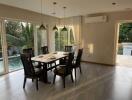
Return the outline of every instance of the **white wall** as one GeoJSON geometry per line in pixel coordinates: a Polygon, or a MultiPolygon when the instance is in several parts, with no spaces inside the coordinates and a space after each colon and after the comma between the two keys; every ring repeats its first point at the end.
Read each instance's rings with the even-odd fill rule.
{"type": "MultiPolygon", "coordinates": [[[[83,15],[82,24],[82,46],[84,49],[84,51],[83,60],[86,61],[98,63],[114,65],[116,63],[115,60],[116,51],[117,33],[116,29],[117,27],[117,23],[118,23],[124,20],[132,20],[132,11],[124,11],[120,12],[116,12],[104,13],[102,15],[107,15],[108,17],[108,22],[102,23],[94,23],[86,24],[84,21],[84,17],[83,15]]],[[[98,15],[97,13],[96,15],[98,15]]],[[[98,14],[100,15],[102,14],[98,14]]]]}

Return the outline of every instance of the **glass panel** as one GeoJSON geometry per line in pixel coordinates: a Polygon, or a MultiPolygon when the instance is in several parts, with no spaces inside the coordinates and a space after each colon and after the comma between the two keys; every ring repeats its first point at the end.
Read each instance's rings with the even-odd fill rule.
{"type": "Polygon", "coordinates": [[[60,43],[59,32],[57,31],[55,31],[55,51],[59,51],[60,49],[60,43]]]}
{"type": "Polygon", "coordinates": [[[47,46],[47,31],[45,30],[40,31],[38,27],[37,29],[37,41],[38,45],[37,43],[38,47],[38,54],[39,54],[43,53],[41,51],[41,47],[43,46],[47,46]]]}
{"type": "Polygon", "coordinates": [[[63,51],[64,51],[64,48],[67,44],[68,46],[68,31],[61,31],[60,34],[60,50],[63,51]]]}
{"type": "Polygon", "coordinates": [[[20,57],[20,53],[24,50],[22,49],[30,48],[34,48],[34,44],[33,31],[33,25],[30,23],[15,21],[11,21],[5,20],[6,31],[7,47],[8,59],[9,71],[12,71],[17,70],[23,68],[20,57]]]}
{"type": "Polygon", "coordinates": [[[59,27],[59,31],[56,31],[55,34],[55,50],[58,51],[63,51],[65,46],[68,45],[73,45],[74,43],[74,39],[72,27],[71,29],[70,27],[66,29],[69,29],[66,31],[61,31],[62,29],[62,27],[59,27]]]}

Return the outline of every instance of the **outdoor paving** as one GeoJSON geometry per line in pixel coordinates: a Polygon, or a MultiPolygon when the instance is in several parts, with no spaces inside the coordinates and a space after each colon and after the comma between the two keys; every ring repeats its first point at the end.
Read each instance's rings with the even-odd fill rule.
{"type": "Polygon", "coordinates": [[[132,56],[124,55],[117,55],[117,65],[123,66],[132,67],[132,56]]]}

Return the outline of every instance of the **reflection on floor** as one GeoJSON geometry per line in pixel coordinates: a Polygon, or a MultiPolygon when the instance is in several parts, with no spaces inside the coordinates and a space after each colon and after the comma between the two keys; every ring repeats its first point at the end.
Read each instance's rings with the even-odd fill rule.
{"type": "MultiPolygon", "coordinates": [[[[64,90],[62,83],[61,77],[57,77],[57,79],[55,83],[55,85],[51,84],[46,84],[39,82],[39,89],[37,92],[35,86],[35,81],[33,84],[31,80],[27,80],[26,88],[24,91],[22,87],[23,83],[23,70],[11,73],[0,77],[0,100],[132,100],[132,68],[128,67],[123,67],[115,66],[117,67],[101,65],[94,64],[82,63],[82,69],[83,73],[81,76],[79,72],[78,71],[77,77],[77,81],[74,83],[71,82],[70,75],[66,80],[66,87],[64,90]]],[[[50,70],[49,72],[49,76],[48,76],[51,82],[53,79],[53,74],[50,70]]]]}
{"type": "Polygon", "coordinates": [[[123,66],[132,67],[132,56],[124,55],[117,55],[117,65],[123,66]]]}

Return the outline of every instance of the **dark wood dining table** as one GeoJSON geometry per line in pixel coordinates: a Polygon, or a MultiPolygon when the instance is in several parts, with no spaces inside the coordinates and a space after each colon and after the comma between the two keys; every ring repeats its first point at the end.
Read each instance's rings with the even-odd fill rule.
{"type": "Polygon", "coordinates": [[[41,75],[40,80],[44,82],[45,83],[50,83],[48,80],[48,75],[47,75],[49,70],[50,70],[54,68],[60,64],[56,65],[52,66],[54,67],[50,66],[52,67],[48,67],[48,63],[49,64],[56,62],[56,61],[67,57],[68,56],[68,52],[54,52],[56,53],[42,54],[31,58],[32,61],[41,63],[41,64],[43,67],[43,75],[41,75]]]}

